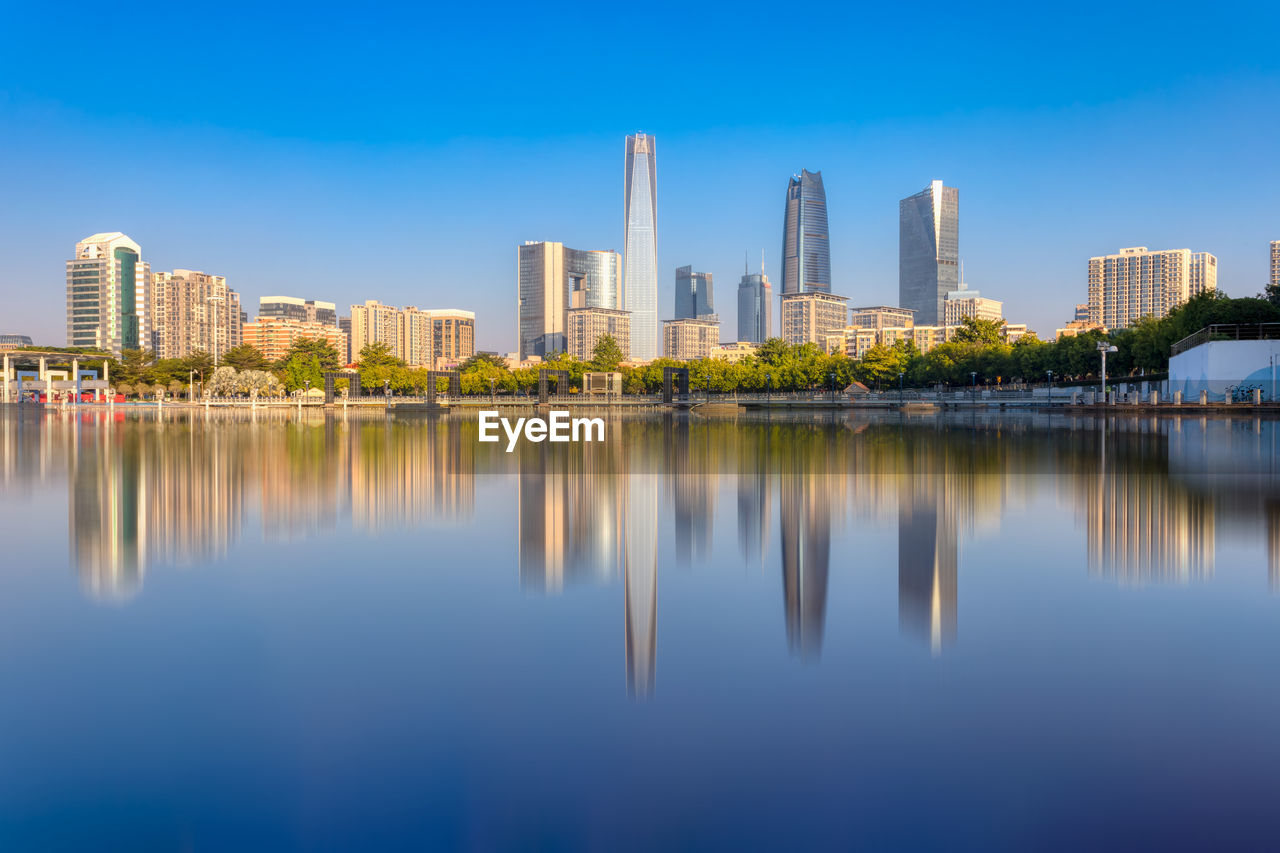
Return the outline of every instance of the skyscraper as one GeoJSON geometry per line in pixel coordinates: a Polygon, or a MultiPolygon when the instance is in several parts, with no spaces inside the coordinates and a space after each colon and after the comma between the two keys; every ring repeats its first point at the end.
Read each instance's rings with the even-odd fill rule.
{"type": "Polygon", "coordinates": [[[692,266],[684,266],[676,269],[676,281],[674,315],[674,319],[695,319],[714,314],[714,307],[712,273],[693,272],[692,266]]]}
{"type": "Polygon", "coordinates": [[[753,274],[744,272],[739,285],[738,294],[738,325],[737,340],[762,343],[769,338],[771,331],[772,286],[764,272],[753,274]]]}
{"type": "Polygon", "coordinates": [[[151,343],[150,314],[150,290],[151,278],[149,264],[141,261],[139,245],[119,231],[93,234],[76,244],[75,259],[66,262],[67,314],[67,346],[86,347],[109,351],[118,356],[126,349],[149,347],[151,343]]]}
{"type": "Polygon", "coordinates": [[[899,270],[900,307],[914,310],[916,324],[927,326],[943,324],[946,294],[959,289],[958,210],[958,189],[944,186],[941,180],[933,180],[928,188],[900,201],[900,247],[899,270]]]}
{"type": "Polygon", "coordinates": [[[625,309],[631,312],[632,356],[639,360],[651,360],[658,355],[656,227],[656,139],[644,133],[626,137],[624,187],[625,245],[623,285],[625,297],[625,309]]]}
{"type": "Polygon", "coordinates": [[[562,243],[529,241],[518,248],[518,294],[519,352],[522,359],[567,351],[567,313],[570,308],[591,308],[618,309],[621,260],[617,253],[609,250],[577,250],[565,247],[562,243]]]}
{"type": "Polygon", "coordinates": [[[785,211],[782,271],[782,295],[812,291],[831,292],[831,282],[827,204],[821,172],[809,172],[802,169],[801,175],[791,177],[787,190],[785,211]]]}
{"type": "Polygon", "coordinates": [[[1280,240],[1270,242],[1270,284],[1273,289],[1280,289],[1280,240]]]}

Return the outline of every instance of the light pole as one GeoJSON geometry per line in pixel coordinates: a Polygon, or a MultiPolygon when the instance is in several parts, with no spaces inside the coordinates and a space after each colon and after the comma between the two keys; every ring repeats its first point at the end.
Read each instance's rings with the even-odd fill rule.
{"type": "Polygon", "coordinates": [[[828,378],[832,401],[836,400],[835,372],[830,372],[828,378]]]}
{"type": "Polygon", "coordinates": [[[1054,372],[1048,369],[1047,374],[1049,386],[1048,391],[1049,400],[1050,406],[1052,403],[1052,398],[1053,380],[1054,372]]]}
{"type": "Polygon", "coordinates": [[[1105,405],[1107,401],[1107,390],[1106,367],[1107,354],[1118,352],[1118,348],[1104,341],[1100,341],[1097,345],[1097,349],[1101,357],[1101,383],[1102,401],[1105,405]]]}
{"type": "Polygon", "coordinates": [[[490,377],[489,381],[491,386],[491,403],[496,403],[496,393],[495,378],[490,377]]]}
{"type": "Polygon", "coordinates": [[[766,377],[766,396],[767,400],[771,400],[771,374],[767,372],[766,377]]]}
{"type": "Polygon", "coordinates": [[[976,401],[976,381],[977,371],[971,371],[971,395],[973,400],[976,401]]]}
{"type": "Polygon", "coordinates": [[[305,380],[304,402],[309,403],[309,399],[310,379],[305,380]]]}
{"type": "Polygon", "coordinates": [[[188,385],[190,401],[194,403],[195,399],[194,378],[194,369],[189,370],[189,381],[188,385]]]}
{"type": "Polygon", "coordinates": [[[384,379],[384,404],[389,406],[389,379],[384,379]]]}
{"type": "Polygon", "coordinates": [[[899,376],[900,408],[904,400],[903,390],[904,372],[900,371],[899,376]]]}

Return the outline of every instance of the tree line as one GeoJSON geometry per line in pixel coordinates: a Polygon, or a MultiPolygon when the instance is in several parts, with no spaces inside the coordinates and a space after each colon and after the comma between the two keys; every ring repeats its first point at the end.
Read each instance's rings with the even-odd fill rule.
{"type": "MultiPolygon", "coordinates": [[[[725,359],[702,359],[685,362],[662,358],[643,366],[624,365],[622,348],[607,334],[599,340],[588,361],[560,353],[549,354],[540,365],[512,369],[498,356],[481,353],[460,364],[461,389],[465,395],[534,393],[543,368],[567,371],[572,389],[580,390],[585,372],[621,372],[625,394],[654,394],[661,390],[664,366],[689,368],[691,389],[721,393],[842,389],[857,381],[870,388],[990,385],[1089,380],[1096,376],[1100,365],[1097,344],[1104,340],[1118,348],[1107,360],[1111,377],[1167,371],[1172,344],[1210,325],[1280,322],[1280,299],[1230,298],[1216,290],[1196,297],[1158,319],[1149,317],[1109,334],[1094,331],[1046,342],[1031,334],[1007,344],[1000,322],[968,318],[952,339],[923,354],[909,341],[873,346],[859,358],[827,353],[813,343],[793,345],[776,338],[765,341],[754,354],[732,363],[725,359]]],[[[228,350],[217,363],[207,352],[196,352],[182,359],[157,359],[150,350],[125,350],[120,360],[82,350],[58,350],[78,354],[85,369],[100,369],[108,361],[113,384],[122,394],[183,393],[189,379],[210,383],[213,393],[274,394],[323,387],[325,373],[343,367],[338,351],[324,340],[299,338],[281,360],[273,363],[247,343],[228,350]]],[[[421,393],[431,379],[426,368],[408,366],[382,342],[363,346],[355,364],[365,393],[386,389],[398,394],[421,393]]],[[[445,379],[437,378],[438,390],[446,390],[445,379]]]]}

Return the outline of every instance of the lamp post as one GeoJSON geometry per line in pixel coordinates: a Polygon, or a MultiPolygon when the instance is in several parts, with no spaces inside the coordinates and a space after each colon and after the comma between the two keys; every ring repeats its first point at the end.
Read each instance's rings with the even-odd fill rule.
{"type": "Polygon", "coordinates": [[[190,401],[194,403],[195,399],[194,376],[194,369],[189,370],[189,384],[188,382],[189,397],[190,401]]]}
{"type": "Polygon", "coordinates": [[[304,397],[304,402],[309,403],[309,392],[311,383],[309,379],[304,380],[305,384],[304,397]]]}
{"type": "Polygon", "coordinates": [[[831,396],[833,402],[836,398],[835,373],[831,372],[828,377],[831,396]]]}
{"type": "Polygon", "coordinates": [[[767,400],[771,400],[771,374],[767,373],[766,376],[766,396],[767,400]]]}
{"type": "Polygon", "coordinates": [[[1105,405],[1107,399],[1107,390],[1106,367],[1107,354],[1118,352],[1118,348],[1104,341],[1100,341],[1097,345],[1097,349],[1101,357],[1101,386],[1102,400],[1105,405]]]}
{"type": "Polygon", "coordinates": [[[903,385],[905,372],[901,371],[899,373],[899,388],[900,408],[903,403],[904,398],[903,385]]]}
{"type": "Polygon", "coordinates": [[[389,379],[384,379],[384,403],[389,406],[389,379]]]}
{"type": "Polygon", "coordinates": [[[1046,371],[1049,385],[1048,392],[1050,406],[1052,403],[1052,398],[1053,380],[1054,372],[1051,370],[1046,371]]]}
{"type": "Polygon", "coordinates": [[[495,378],[490,377],[489,381],[491,386],[491,403],[496,402],[496,393],[495,378]]]}
{"type": "Polygon", "coordinates": [[[976,381],[977,371],[971,371],[971,395],[973,400],[976,401],[976,381]]]}

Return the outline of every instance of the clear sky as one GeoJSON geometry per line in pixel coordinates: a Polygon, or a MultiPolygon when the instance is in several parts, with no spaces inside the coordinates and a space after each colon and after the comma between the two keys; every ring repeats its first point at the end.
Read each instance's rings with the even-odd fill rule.
{"type": "Polygon", "coordinates": [[[736,288],[746,255],[777,281],[786,183],[799,169],[822,170],[829,199],[833,290],[857,304],[897,303],[897,202],[937,177],[960,189],[960,249],[970,287],[1005,302],[1006,318],[1050,335],[1085,297],[1087,257],[1135,245],[1214,252],[1220,258],[1220,286],[1233,295],[1252,295],[1265,285],[1268,241],[1280,238],[1280,18],[1276,3],[930,4],[372,4],[40,4],[9,1],[0,28],[0,329],[59,345],[65,338],[64,264],[79,239],[98,231],[124,230],[156,269],[191,268],[227,276],[253,317],[259,296],[278,293],[350,304],[372,298],[391,304],[474,309],[481,349],[515,350],[516,246],[524,240],[558,240],[576,248],[622,248],[623,136],[640,130],[657,136],[660,317],[672,315],[674,269],[684,263],[712,273],[726,340],[736,328],[736,288]]]}

